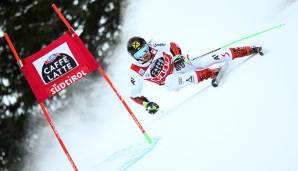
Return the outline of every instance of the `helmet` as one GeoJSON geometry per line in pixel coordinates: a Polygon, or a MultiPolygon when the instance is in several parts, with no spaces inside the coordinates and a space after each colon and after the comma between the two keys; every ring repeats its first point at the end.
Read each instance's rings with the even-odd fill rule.
{"type": "Polygon", "coordinates": [[[127,43],[127,50],[132,57],[137,60],[140,60],[142,56],[138,54],[142,54],[140,53],[136,53],[141,50],[144,52],[149,51],[149,48],[146,42],[143,38],[135,36],[135,37],[130,38],[127,43]]]}

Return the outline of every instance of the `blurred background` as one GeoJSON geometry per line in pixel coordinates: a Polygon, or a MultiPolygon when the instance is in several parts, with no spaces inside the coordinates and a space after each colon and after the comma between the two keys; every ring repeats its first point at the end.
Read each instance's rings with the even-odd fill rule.
{"type": "MultiPolygon", "coordinates": [[[[20,170],[24,165],[24,155],[33,152],[34,142],[34,138],[39,139],[38,135],[29,127],[45,124],[45,120],[37,105],[37,102],[17,64],[3,36],[4,32],[8,33],[20,57],[24,58],[29,56],[36,52],[62,35],[67,30],[65,26],[51,7],[53,2],[57,5],[80,36],[83,41],[99,63],[106,69],[109,65],[104,62],[104,57],[112,54],[115,47],[119,41],[122,20],[121,15],[126,4],[125,0],[87,0],[55,1],[31,0],[1,0],[0,3],[0,106],[0,171],[11,170],[9,171],[20,170]]],[[[58,112],[62,107],[72,103],[72,97],[79,85],[75,84],[73,87],[46,101],[46,105],[51,113],[58,112]]],[[[91,75],[84,80],[80,87],[80,91],[84,91],[88,94],[88,86],[91,79],[96,79],[96,77],[91,75]]]]}

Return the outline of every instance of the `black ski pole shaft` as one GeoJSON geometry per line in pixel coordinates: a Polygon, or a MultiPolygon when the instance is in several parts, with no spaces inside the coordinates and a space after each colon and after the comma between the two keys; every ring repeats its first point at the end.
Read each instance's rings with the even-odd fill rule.
{"type": "Polygon", "coordinates": [[[239,39],[226,44],[222,46],[221,47],[204,54],[198,57],[196,57],[189,61],[186,61],[186,63],[191,63],[191,61],[195,60],[212,53],[224,48],[225,48],[231,45],[247,39],[254,37],[259,35],[273,30],[285,26],[285,24],[278,24],[280,25],[276,25],[272,27],[268,28],[258,32],[245,36],[244,37],[239,39]]]}
{"type": "Polygon", "coordinates": [[[192,61],[205,56],[215,52],[221,49],[222,48],[218,48],[209,52],[199,56],[192,59],[192,61]]]}

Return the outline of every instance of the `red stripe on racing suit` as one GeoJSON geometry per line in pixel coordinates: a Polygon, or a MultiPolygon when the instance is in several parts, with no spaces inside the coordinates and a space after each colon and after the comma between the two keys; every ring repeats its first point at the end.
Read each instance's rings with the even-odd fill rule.
{"type": "Polygon", "coordinates": [[[136,98],[131,97],[132,100],[137,103],[141,105],[145,105],[142,103],[146,102],[150,102],[149,101],[146,97],[142,96],[138,97],[134,97],[136,98]]]}
{"type": "Polygon", "coordinates": [[[180,48],[176,43],[172,42],[170,44],[170,50],[173,56],[180,55],[181,55],[181,49],[180,48]]]}

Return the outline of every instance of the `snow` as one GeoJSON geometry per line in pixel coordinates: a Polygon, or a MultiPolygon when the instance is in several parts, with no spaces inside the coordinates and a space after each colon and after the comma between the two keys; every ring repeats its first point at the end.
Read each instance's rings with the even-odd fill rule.
{"type": "MultiPolygon", "coordinates": [[[[298,101],[297,79],[295,73],[298,59],[295,51],[298,37],[297,31],[298,1],[266,0],[261,1],[253,0],[249,1],[239,0],[208,1],[196,0],[174,1],[170,0],[158,1],[135,0],[130,2],[125,14],[121,45],[117,49],[115,55],[107,60],[113,63],[107,72],[108,75],[153,140],[153,145],[148,145],[135,124],[116,96],[104,81],[94,83],[91,95],[87,97],[83,95],[77,97],[76,104],[69,109],[59,113],[51,115],[64,142],[80,171],[99,170],[116,171],[121,170],[138,171],[165,170],[178,171],[183,170],[226,171],[271,171],[298,170],[298,125],[298,111],[297,107],[298,101]],[[265,54],[248,59],[240,59],[234,62],[223,84],[217,88],[212,88],[209,80],[198,85],[187,87],[179,92],[168,92],[163,88],[149,83],[144,85],[144,93],[148,98],[160,104],[162,112],[155,115],[149,115],[139,106],[129,99],[129,80],[128,69],[130,64],[129,57],[126,51],[126,41],[130,36],[137,35],[150,39],[169,41],[175,41],[182,47],[182,51],[191,55],[198,56],[241,37],[282,23],[287,26],[238,43],[237,46],[253,44],[263,45],[265,54]]],[[[24,170],[55,171],[72,170],[71,166],[49,127],[45,126],[39,129],[40,138],[34,155],[30,157],[24,170]]]]}

